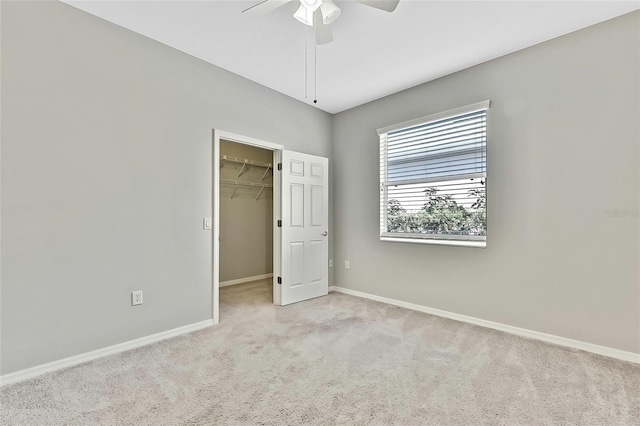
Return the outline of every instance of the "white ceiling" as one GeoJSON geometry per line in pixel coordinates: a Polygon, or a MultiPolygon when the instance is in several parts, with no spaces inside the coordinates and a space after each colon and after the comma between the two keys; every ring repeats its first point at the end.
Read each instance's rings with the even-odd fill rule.
{"type": "Polygon", "coordinates": [[[335,1],[342,10],[341,16],[332,25],[334,40],[331,44],[317,47],[317,87],[314,83],[314,45],[308,28],[291,17],[297,7],[297,0],[264,16],[244,16],[241,11],[261,1],[86,1],[64,0],[64,2],[302,101],[313,105],[314,93],[317,93],[317,107],[331,113],[336,113],[399,91],[635,10],[640,9],[640,1],[429,1],[401,0],[395,12],[388,13],[350,1],[335,1]],[[305,99],[305,36],[309,36],[307,95],[305,99]]]}

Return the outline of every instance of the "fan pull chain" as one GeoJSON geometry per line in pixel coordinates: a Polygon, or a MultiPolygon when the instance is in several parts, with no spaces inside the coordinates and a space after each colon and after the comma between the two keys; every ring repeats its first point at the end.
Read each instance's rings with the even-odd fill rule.
{"type": "Polygon", "coordinates": [[[314,43],[314,100],[314,104],[317,104],[317,43],[314,43]]]}
{"type": "Polygon", "coordinates": [[[307,99],[308,85],[308,31],[305,25],[304,30],[305,47],[304,60],[304,87],[305,99],[307,99]]]}
{"type": "MultiPolygon", "coordinates": [[[[305,40],[304,63],[304,86],[305,100],[308,99],[309,93],[309,79],[310,67],[309,63],[310,61],[308,49],[308,45],[311,32],[309,30],[315,27],[305,27],[305,40]]],[[[313,74],[314,82],[314,94],[313,103],[316,104],[317,102],[317,45],[314,37],[314,53],[313,51],[314,59],[313,68],[314,76],[313,74]]]]}

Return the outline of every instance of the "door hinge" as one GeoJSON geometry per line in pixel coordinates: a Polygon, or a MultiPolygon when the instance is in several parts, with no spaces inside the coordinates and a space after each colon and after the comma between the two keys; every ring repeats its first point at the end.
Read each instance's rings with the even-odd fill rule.
{"type": "Polygon", "coordinates": [[[282,220],[277,220],[277,227],[282,227],[282,220]]]}
{"type": "Polygon", "coordinates": [[[281,171],[282,169],[282,163],[278,163],[277,168],[278,171],[281,171]]]}
{"type": "Polygon", "coordinates": [[[278,284],[282,284],[282,279],[281,277],[277,277],[277,282],[278,284]]]}

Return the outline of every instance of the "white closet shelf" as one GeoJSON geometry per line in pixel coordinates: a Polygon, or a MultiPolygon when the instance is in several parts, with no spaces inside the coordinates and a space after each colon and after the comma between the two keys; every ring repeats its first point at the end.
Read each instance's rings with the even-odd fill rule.
{"type": "Polygon", "coordinates": [[[224,184],[237,185],[251,186],[254,187],[263,188],[261,187],[270,188],[274,186],[271,184],[262,183],[245,181],[241,181],[224,179],[220,179],[220,182],[224,184]]]}
{"type": "Polygon", "coordinates": [[[224,179],[220,179],[220,183],[222,184],[235,185],[235,189],[231,195],[230,199],[233,199],[236,192],[240,186],[246,186],[250,187],[261,188],[257,195],[255,199],[257,201],[265,188],[271,188],[274,186],[271,184],[259,183],[255,182],[241,181],[224,179]]]}
{"type": "Polygon", "coordinates": [[[222,162],[223,161],[227,161],[236,163],[245,164],[262,167],[271,168],[273,164],[269,163],[265,163],[252,160],[223,155],[220,157],[222,162]]]}
{"type": "Polygon", "coordinates": [[[264,180],[269,177],[267,174],[270,169],[272,169],[272,163],[265,163],[252,160],[223,155],[219,158],[221,158],[221,165],[225,161],[242,164],[242,167],[239,172],[237,177],[239,178],[243,173],[247,165],[249,165],[266,168],[265,172],[262,176],[261,180],[264,180]]]}

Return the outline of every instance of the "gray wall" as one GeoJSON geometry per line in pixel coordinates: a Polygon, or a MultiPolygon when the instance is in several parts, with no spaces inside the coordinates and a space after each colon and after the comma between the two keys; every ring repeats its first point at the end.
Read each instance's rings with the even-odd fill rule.
{"type": "Polygon", "coordinates": [[[639,209],[640,111],[640,14],[636,12],[489,62],[338,114],[334,118],[334,194],[336,285],[457,313],[633,352],[640,352],[639,221],[638,216],[610,217],[606,209],[639,209]],[[486,249],[379,242],[379,166],[377,128],[484,100],[490,98],[488,157],[488,245],[486,249]],[[351,260],[350,270],[343,269],[343,260],[351,260]]]}
{"type": "Polygon", "coordinates": [[[211,232],[202,230],[202,218],[212,214],[212,127],[282,144],[287,148],[330,157],[331,116],[233,74],[58,2],[1,2],[1,6],[2,98],[2,228],[1,375],[11,372],[211,318],[211,232]],[[144,306],[130,307],[131,290],[144,290],[144,306]]]}
{"type": "MultiPolygon", "coordinates": [[[[220,191],[220,282],[273,273],[273,188],[264,189],[256,201],[260,188],[254,187],[238,187],[222,184],[220,191]]],[[[268,171],[264,181],[262,178],[266,169],[258,166],[247,166],[243,171],[241,163],[223,162],[220,172],[221,179],[255,182],[273,183],[272,170],[268,171]],[[242,176],[238,176],[242,169],[242,176]]],[[[220,154],[266,163],[273,163],[273,151],[221,140],[220,154]]]]}

